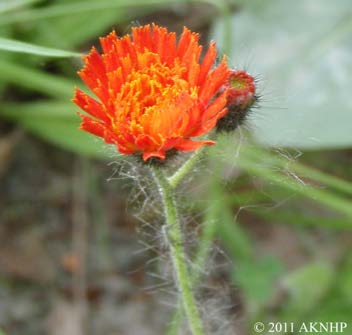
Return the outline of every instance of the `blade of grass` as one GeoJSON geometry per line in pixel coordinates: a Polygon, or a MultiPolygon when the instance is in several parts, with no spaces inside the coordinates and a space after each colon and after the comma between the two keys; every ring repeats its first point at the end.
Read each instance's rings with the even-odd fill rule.
{"type": "MultiPolygon", "coordinates": [[[[251,147],[243,147],[240,154],[235,156],[235,164],[252,175],[260,177],[263,180],[306,197],[337,211],[352,218],[352,208],[350,199],[337,194],[331,190],[317,186],[312,186],[298,179],[292,174],[288,174],[284,172],[290,171],[286,168],[280,169],[277,165],[272,163],[268,164],[265,160],[266,156],[266,152],[254,154],[251,147]]],[[[217,146],[212,149],[211,154],[213,155],[213,159],[219,159],[220,156],[228,162],[233,162],[234,160],[233,144],[229,145],[229,137],[227,136],[218,137],[217,146]]]]}
{"type": "MultiPolygon", "coordinates": [[[[108,28],[115,25],[118,23],[131,20],[133,16],[125,11],[127,10],[119,9],[116,14],[115,11],[105,9],[97,11],[94,13],[86,13],[80,14],[78,18],[77,15],[66,16],[55,19],[55,25],[53,31],[47,30],[45,31],[43,36],[38,36],[39,39],[43,40],[42,44],[46,44],[44,40],[46,40],[50,43],[55,43],[55,39],[51,38],[50,34],[56,34],[60,41],[61,47],[70,49],[83,44],[90,39],[94,40],[103,33],[105,33],[108,28]],[[92,21],[92,15],[96,18],[92,21]],[[82,27],[86,27],[83,30],[82,27]]],[[[53,19],[43,21],[47,26],[50,26],[53,19]]]]}
{"type": "Polygon", "coordinates": [[[75,108],[74,104],[67,101],[37,101],[39,102],[23,103],[6,103],[1,105],[0,111],[0,115],[13,120],[17,121],[21,121],[21,119],[30,118],[52,118],[66,120],[72,120],[77,121],[78,119],[75,110],[79,108],[75,108]]]}
{"type": "Polygon", "coordinates": [[[351,201],[348,200],[329,191],[313,187],[309,185],[304,185],[289,177],[285,176],[279,172],[274,171],[258,163],[258,157],[251,157],[245,156],[245,150],[242,154],[237,162],[239,166],[250,173],[259,177],[264,180],[274,183],[284,188],[288,189],[322,204],[327,206],[332,209],[336,210],[352,218],[352,210],[351,201]]]}
{"type": "Polygon", "coordinates": [[[31,119],[27,118],[21,121],[21,125],[26,129],[30,131],[39,137],[63,149],[92,158],[107,159],[109,156],[107,146],[104,142],[93,138],[89,134],[78,129],[79,124],[79,120],[77,116],[77,121],[73,122],[65,120],[58,120],[51,118],[44,118],[39,119],[35,118],[31,119]]]}
{"type": "Polygon", "coordinates": [[[244,194],[240,193],[236,197],[229,195],[228,200],[234,205],[243,207],[248,206],[252,206],[248,210],[272,222],[283,222],[294,225],[323,227],[334,229],[352,229],[352,225],[349,218],[312,216],[310,215],[301,215],[295,211],[293,214],[287,212],[287,208],[280,209],[281,207],[271,203],[270,208],[266,206],[268,200],[268,197],[261,193],[252,191],[244,192],[244,194]],[[258,194],[262,194],[262,200],[260,196],[253,198],[253,193],[258,194]],[[275,205],[275,210],[269,210],[274,207],[275,205]]]}
{"type": "MultiPolygon", "coordinates": [[[[103,1],[105,0],[97,2],[90,2],[82,1],[64,4],[58,4],[45,7],[25,10],[3,17],[0,22],[0,26],[10,24],[21,22],[32,21],[42,19],[46,19],[61,16],[76,14],[80,14],[84,12],[92,12],[105,9],[120,9],[129,8],[131,9],[135,7],[147,6],[170,5],[170,1],[162,0],[140,0],[132,2],[130,1],[103,1]]],[[[186,0],[180,0],[178,1],[174,1],[174,3],[186,2],[186,0]]]]}
{"type": "Polygon", "coordinates": [[[40,92],[46,95],[63,99],[70,99],[73,95],[73,87],[78,84],[75,81],[61,77],[57,75],[52,75],[11,62],[0,59],[0,71],[1,75],[0,80],[4,81],[35,91],[40,92]]]}
{"type": "Polygon", "coordinates": [[[350,219],[338,218],[321,217],[308,215],[301,215],[295,211],[293,214],[288,212],[287,210],[280,210],[277,208],[273,211],[263,210],[258,208],[252,210],[258,215],[273,223],[280,223],[285,222],[285,224],[297,225],[313,227],[320,227],[345,230],[345,229],[352,230],[352,225],[350,219]]]}
{"type": "MultiPolygon", "coordinates": [[[[226,198],[230,205],[242,207],[250,206],[249,211],[275,223],[284,222],[289,224],[313,227],[313,226],[330,228],[333,229],[352,229],[352,226],[349,218],[315,216],[306,214],[302,215],[296,211],[292,213],[288,211],[286,207],[276,206],[269,194],[251,189],[247,191],[242,191],[235,194],[228,194],[226,198]],[[271,210],[274,206],[276,210],[271,210]]],[[[285,194],[284,197],[287,197],[288,194],[286,190],[282,190],[285,194]]]]}
{"type": "Polygon", "coordinates": [[[298,174],[301,176],[311,179],[342,192],[352,195],[352,183],[350,182],[323,172],[311,167],[305,165],[297,161],[289,160],[285,157],[281,157],[274,153],[274,154],[267,150],[256,147],[246,147],[246,154],[257,157],[261,157],[264,161],[269,163],[277,167],[283,168],[288,170],[289,169],[293,172],[298,174]]]}
{"type": "Polygon", "coordinates": [[[6,12],[17,9],[21,7],[39,2],[40,0],[7,0],[0,2],[0,15],[6,12]]]}
{"type": "Polygon", "coordinates": [[[121,23],[122,22],[128,22],[137,16],[139,16],[139,10],[134,10],[133,13],[126,9],[120,8],[118,11],[107,9],[96,10],[94,13],[90,12],[80,13],[80,15],[74,14],[37,21],[34,24],[42,33],[35,35],[31,41],[33,43],[61,49],[73,49],[79,45],[85,45],[85,41],[94,40],[99,36],[106,33],[109,28],[121,23]],[[94,20],[92,20],[92,15],[94,15],[94,20]]]}
{"type": "Polygon", "coordinates": [[[228,209],[225,213],[222,213],[220,223],[218,221],[217,234],[220,239],[229,253],[232,259],[237,259],[237,258],[249,260],[253,259],[254,255],[253,250],[250,239],[246,232],[239,225],[234,216],[228,209]]]}
{"type": "Polygon", "coordinates": [[[108,146],[103,143],[103,141],[99,141],[93,138],[89,134],[79,130],[79,126],[80,120],[78,116],[75,112],[75,107],[72,103],[57,101],[47,102],[40,102],[21,104],[18,103],[2,105],[0,109],[0,115],[18,123],[31,132],[39,137],[64,149],[72,151],[76,153],[91,157],[102,159],[109,159],[108,146]]]}
{"type": "Polygon", "coordinates": [[[10,51],[13,52],[24,53],[42,56],[53,57],[80,57],[83,56],[79,53],[62,50],[44,47],[11,39],[3,38],[0,37],[0,50],[10,51]]]}
{"type": "MultiPolygon", "coordinates": [[[[31,21],[69,15],[95,11],[102,9],[122,9],[129,8],[129,9],[141,7],[151,7],[165,5],[169,7],[170,4],[207,3],[215,6],[226,20],[225,21],[225,27],[230,28],[230,22],[229,9],[227,4],[224,0],[219,1],[211,0],[174,0],[170,1],[164,0],[138,0],[133,2],[129,1],[121,1],[104,0],[97,2],[91,2],[81,1],[73,3],[63,4],[57,4],[45,7],[25,10],[15,13],[11,13],[11,15],[1,18],[0,25],[6,25],[21,22],[31,21]]],[[[226,34],[227,48],[230,48],[230,44],[231,39],[230,37],[231,29],[227,29],[226,30],[226,34]]]]}

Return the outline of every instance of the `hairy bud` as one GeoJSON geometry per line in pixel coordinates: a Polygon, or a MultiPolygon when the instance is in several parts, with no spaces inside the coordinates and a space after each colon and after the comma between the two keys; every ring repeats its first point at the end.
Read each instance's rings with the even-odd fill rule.
{"type": "Polygon", "coordinates": [[[222,131],[229,132],[233,131],[244,122],[253,104],[257,101],[255,81],[254,78],[243,70],[238,70],[236,71],[231,71],[228,80],[222,90],[228,89],[227,102],[227,106],[228,112],[224,117],[218,120],[216,127],[217,131],[222,131]]]}

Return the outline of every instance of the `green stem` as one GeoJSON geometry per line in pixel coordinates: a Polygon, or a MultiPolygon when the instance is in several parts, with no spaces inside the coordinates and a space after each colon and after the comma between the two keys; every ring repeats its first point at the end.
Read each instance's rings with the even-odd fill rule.
{"type": "MultiPolygon", "coordinates": [[[[214,238],[216,231],[216,225],[217,223],[215,213],[219,214],[214,210],[216,206],[212,206],[208,212],[203,227],[201,235],[199,238],[200,243],[195,258],[194,263],[196,268],[191,274],[191,284],[193,288],[200,282],[201,278],[201,272],[196,269],[199,269],[204,268],[212,242],[214,238]]],[[[171,321],[166,334],[169,335],[177,335],[182,321],[183,313],[182,304],[179,302],[176,310],[172,317],[171,321]]]]}
{"type": "Polygon", "coordinates": [[[176,203],[172,186],[162,171],[158,168],[154,168],[153,173],[156,181],[159,187],[159,191],[163,202],[165,214],[166,224],[168,235],[168,239],[170,243],[170,251],[176,277],[178,289],[181,297],[183,306],[189,325],[192,335],[203,335],[205,334],[192,289],[192,283],[187,266],[183,243],[181,228],[177,213],[176,203]]]}
{"type": "MultiPolygon", "coordinates": [[[[219,207],[213,204],[206,213],[205,219],[203,224],[203,228],[199,237],[199,242],[197,250],[194,259],[194,265],[193,270],[191,274],[191,282],[193,289],[199,283],[202,277],[202,273],[198,270],[205,267],[209,252],[210,249],[217,231],[219,213],[218,209],[219,207]]],[[[178,307],[172,317],[172,319],[167,330],[166,335],[177,335],[183,318],[183,311],[182,306],[179,302],[178,307]]],[[[209,189],[211,196],[210,200],[215,199],[220,199],[222,194],[219,186],[219,182],[217,179],[213,179],[209,189]]]]}
{"type": "Polygon", "coordinates": [[[169,183],[172,188],[176,188],[176,187],[185,176],[188,172],[189,173],[203,153],[204,149],[204,145],[203,147],[199,149],[181,166],[172,176],[168,178],[169,183]]]}

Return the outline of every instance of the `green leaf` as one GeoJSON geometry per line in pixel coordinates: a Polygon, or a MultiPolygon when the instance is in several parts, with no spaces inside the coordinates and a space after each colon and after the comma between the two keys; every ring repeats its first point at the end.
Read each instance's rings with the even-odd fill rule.
{"type": "Polygon", "coordinates": [[[64,120],[44,119],[39,120],[26,118],[20,122],[24,128],[29,130],[36,135],[53,144],[54,144],[63,149],[69,150],[78,154],[93,158],[106,159],[113,157],[113,150],[110,150],[111,146],[109,146],[99,139],[85,132],[78,129],[79,123],[78,119],[74,122],[64,120]]]}
{"type": "Polygon", "coordinates": [[[348,302],[351,306],[352,308],[352,254],[350,253],[347,258],[346,262],[344,262],[343,266],[340,272],[340,276],[338,284],[338,288],[345,301],[348,302]]]}
{"type": "Polygon", "coordinates": [[[286,170],[292,174],[299,175],[299,176],[313,180],[338,191],[352,196],[352,182],[330,175],[313,167],[306,166],[295,159],[289,159],[288,157],[277,152],[273,153],[265,149],[261,148],[257,146],[251,146],[246,148],[246,154],[256,158],[260,157],[263,165],[267,166],[271,166],[282,169],[286,170]]]}
{"type": "Polygon", "coordinates": [[[279,276],[283,270],[283,266],[279,259],[270,256],[268,256],[258,261],[241,260],[235,268],[233,272],[234,283],[240,286],[244,293],[249,304],[261,305],[266,303],[271,297],[274,291],[275,283],[279,276]]]}
{"type": "Polygon", "coordinates": [[[314,309],[320,302],[327,293],[333,283],[334,277],[334,271],[328,264],[320,262],[316,262],[304,266],[290,273],[283,280],[283,285],[289,294],[289,298],[286,307],[288,314],[305,316],[304,315],[308,312],[314,309]]]}
{"type": "Polygon", "coordinates": [[[18,9],[21,7],[39,2],[40,0],[2,0],[0,4],[0,14],[13,10],[18,9]]]}
{"type": "MultiPolygon", "coordinates": [[[[330,299],[324,300],[324,302],[317,307],[311,315],[309,315],[309,321],[314,322],[318,320],[321,322],[347,322],[348,326],[343,332],[339,332],[339,334],[346,335],[350,335],[350,331],[352,322],[351,308],[352,308],[351,304],[347,304],[343,299],[340,299],[344,297],[331,297],[330,299]]],[[[304,321],[308,321],[306,317],[303,316],[304,321]]]]}
{"type": "MultiPolygon", "coordinates": [[[[352,48],[351,39],[352,27],[351,0],[343,0],[336,2],[325,0],[318,1],[312,0],[283,1],[279,0],[253,0],[246,3],[242,10],[232,16],[233,50],[229,57],[237,68],[245,67],[253,74],[263,79],[258,83],[262,96],[261,109],[254,110],[248,121],[253,125],[254,133],[259,141],[271,146],[288,146],[308,149],[321,148],[337,148],[350,147],[352,143],[352,135],[351,128],[352,120],[350,92],[350,79],[352,75],[352,48]]],[[[221,46],[222,41],[221,22],[217,23],[212,37],[221,46]]]]}
{"type": "Polygon", "coordinates": [[[43,101],[28,103],[6,103],[2,105],[0,111],[0,115],[15,121],[19,122],[27,118],[31,119],[34,118],[38,120],[41,118],[52,118],[64,120],[72,122],[79,120],[79,119],[75,111],[79,108],[76,108],[74,104],[67,101],[47,101],[43,100],[43,101]]]}
{"type": "Polygon", "coordinates": [[[230,209],[226,207],[222,209],[222,212],[218,212],[217,233],[223,244],[228,252],[229,252],[232,259],[244,259],[253,260],[253,251],[252,242],[245,230],[240,226],[238,222],[234,219],[233,214],[230,209]]]}
{"type": "Polygon", "coordinates": [[[23,42],[10,39],[2,38],[0,36],[0,50],[10,51],[13,52],[24,53],[42,56],[51,57],[79,57],[83,55],[73,52],[62,50],[44,47],[23,42]]]}
{"type": "Polygon", "coordinates": [[[352,209],[350,199],[339,196],[328,190],[322,190],[316,187],[311,186],[308,184],[304,184],[300,183],[295,179],[279,172],[272,171],[271,168],[259,166],[255,159],[248,159],[243,152],[238,162],[239,166],[251,174],[256,175],[268,182],[272,182],[281,187],[296,193],[320,203],[340,212],[349,217],[352,218],[352,209]]]}
{"type": "MultiPolygon", "coordinates": [[[[322,301],[319,302],[312,313],[309,313],[309,318],[311,321],[334,322],[346,322],[351,325],[352,321],[352,316],[351,312],[352,304],[352,254],[348,249],[344,260],[339,265],[336,270],[335,279],[332,287],[322,301]]],[[[342,334],[350,334],[350,330],[348,326],[342,334]]]]}
{"type": "Polygon", "coordinates": [[[2,59],[0,59],[0,81],[8,82],[31,90],[38,91],[49,96],[56,97],[63,99],[70,99],[73,95],[73,87],[77,84],[75,81],[64,78],[60,76],[46,73],[36,69],[31,68],[2,59]]]}
{"type": "Polygon", "coordinates": [[[290,212],[293,210],[287,207],[277,208],[272,212],[266,210],[261,208],[256,209],[252,210],[258,215],[268,220],[272,223],[276,223],[280,224],[284,221],[286,225],[287,224],[298,226],[327,228],[337,230],[352,230],[351,219],[349,218],[339,218],[320,216],[314,216],[304,212],[300,213],[296,212],[290,212]]]}
{"type": "MultiPolygon", "coordinates": [[[[140,0],[132,2],[127,0],[104,0],[100,1],[78,1],[66,3],[60,3],[45,7],[25,10],[20,11],[7,16],[1,19],[0,26],[19,22],[32,21],[57,17],[75,14],[80,14],[87,12],[93,12],[104,9],[115,10],[130,8],[149,7],[164,5],[170,5],[170,1],[162,0],[140,0]]],[[[173,1],[174,3],[187,2],[184,0],[173,1]]]]}
{"type": "MultiPolygon", "coordinates": [[[[46,45],[52,47],[66,49],[72,49],[78,45],[82,45],[89,40],[94,40],[99,36],[106,33],[113,26],[122,22],[132,20],[133,15],[138,15],[135,10],[133,14],[125,8],[121,8],[118,10],[112,10],[104,7],[92,12],[86,12],[82,11],[78,14],[70,12],[63,16],[54,17],[34,22],[34,30],[40,31],[40,34],[32,34],[32,38],[31,42],[37,44],[46,45]],[[94,15],[94,20],[91,19],[94,15]]],[[[89,5],[94,1],[90,0],[87,0],[84,5],[89,7],[89,5]]],[[[72,1],[71,5],[78,1],[72,1]]],[[[49,8],[56,5],[46,7],[49,8]]]]}
{"type": "Polygon", "coordinates": [[[104,159],[108,159],[116,155],[116,151],[113,147],[106,144],[101,140],[83,131],[79,130],[80,119],[76,113],[77,109],[72,103],[66,102],[37,102],[39,103],[21,104],[11,104],[3,105],[0,111],[0,115],[16,122],[22,125],[26,129],[49,142],[67,150],[90,157],[104,159]]]}
{"type": "Polygon", "coordinates": [[[221,157],[229,164],[233,164],[235,161],[236,166],[242,169],[252,175],[260,178],[268,183],[277,185],[277,186],[290,192],[290,194],[296,194],[308,198],[343,214],[352,219],[352,211],[351,202],[349,197],[344,197],[336,193],[329,189],[320,188],[313,186],[308,183],[304,183],[290,174],[284,169],[277,169],[277,165],[267,164],[265,162],[266,153],[263,151],[259,154],[254,155],[251,151],[251,146],[242,146],[240,155],[234,155],[236,149],[229,141],[228,136],[217,138],[217,145],[210,149],[212,153],[219,161],[219,157],[221,157]]]}

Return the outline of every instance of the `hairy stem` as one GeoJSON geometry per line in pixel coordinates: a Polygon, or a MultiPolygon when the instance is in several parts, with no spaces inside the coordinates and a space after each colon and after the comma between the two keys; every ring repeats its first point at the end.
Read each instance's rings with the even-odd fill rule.
{"type": "MultiPolygon", "coordinates": [[[[201,235],[199,239],[200,241],[199,247],[196,254],[194,263],[196,268],[200,269],[205,266],[209,250],[215,235],[216,229],[216,220],[213,218],[208,218],[211,220],[205,222],[204,227],[201,235]]],[[[174,313],[168,329],[166,335],[175,335],[179,333],[179,329],[184,315],[182,305],[179,301],[177,308],[174,313]]],[[[191,272],[191,284],[194,289],[201,279],[201,272],[196,270],[191,272]]]]}
{"type": "Polygon", "coordinates": [[[203,153],[204,149],[204,145],[203,147],[199,149],[181,166],[172,176],[168,178],[169,183],[172,188],[176,188],[176,187],[185,176],[188,172],[189,173],[194,166],[197,162],[203,153]]]}
{"type": "Polygon", "coordinates": [[[171,256],[178,288],[183,307],[192,335],[203,335],[205,334],[192,289],[192,283],[187,266],[180,223],[178,217],[176,203],[172,186],[162,171],[158,168],[154,168],[153,173],[156,181],[159,187],[159,191],[163,202],[169,243],[171,256]]]}
{"type": "MultiPolygon", "coordinates": [[[[219,216],[218,210],[218,206],[212,205],[207,212],[202,231],[199,238],[199,243],[194,260],[194,268],[191,273],[191,282],[193,289],[199,283],[202,277],[202,273],[196,269],[201,269],[205,267],[209,252],[211,246],[215,236],[216,232],[217,223],[217,219],[219,216]]],[[[179,333],[179,329],[181,325],[182,320],[184,316],[182,306],[179,301],[177,308],[172,317],[172,319],[165,335],[176,335],[179,333]]],[[[212,192],[218,191],[218,187],[212,187],[212,192]]]]}

